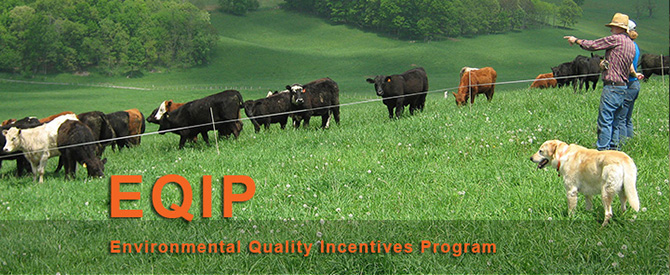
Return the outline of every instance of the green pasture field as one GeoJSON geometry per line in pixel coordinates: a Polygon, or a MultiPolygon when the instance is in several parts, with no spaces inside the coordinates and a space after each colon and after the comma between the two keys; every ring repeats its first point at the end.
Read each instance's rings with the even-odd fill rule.
{"type": "MultiPolygon", "coordinates": [[[[608,35],[605,25],[619,6],[616,1],[604,11],[584,7],[589,16],[573,30],[543,29],[500,35],[432,42],[396,40],[344,26],[327,24],[319,19],[275,9],[264,9],[241,18],[212,12],[212,22],[222,34],[211,65],[189,69],[164,69],[137,79],[98,76],[49,75],[27,79],[1,74],[0,79],[74,84],[58,85],[0,81],[0,118],[31,116],[41,117],[67,110],[78,113],[95,110],[110,112],[138,107],[146,116],[164,99],[186,102],[229,88],[239,89],[245,99],[261,98],[269,89],[278,90],[287,85],[328,76],[339,83],[342,121],[326,130],[318,129],[320,118],[314,118],[309,129],[280,129],[277,124],[256,134],[247,119],[239,139],[220,139],[207,145],[200,141],[178,151],[178,135],[157,135],[157,125],[150,124],[140,146],[116,152],[108,148],[104,155],[108,160],[104,179],[86,179],[85,169],[79,169],[76,180],[65,180],[64,174],[53,174],[57,160],[50,160],[44,184],[33,183],[31,175],[16,179],[14,162],[4,162],[0,174],[0,234],[3,240],[0,267],[2,273],[471,273],[668,273],[669,168],[668,79],[655,76],[643,84],[633,117],[637,135],[622,148],[638,165],[638,189],[642,210],[621,212],[618,199],[613,203],[614,217],[610,225],[602,229],[603,209],[599,196],[594,201],[594,211],[585,211],[582,195],[575,214],[569,217],[562,179],[550,167],[539,171],[529,158],[545,140],[556,139],[593,148],[596,138],[596,121],[601,84],[595,91],[573,93],[572,88],[529,90],[530,79],[556,65],[588,52],[567,45],[561,36],[569,34],[588,39],[608,35]],[[378,99],[365,79],[376,74],[399,73],[415,66],[426,67],[431,87],[424,112],[389,121],[385,107],[378,99]],[[274,244],[288,241],[343,243],[412,243],[414,253],[360,253],[257,255],[245,248],[252,239],[274,244]],[[186,177],[193,187],[192,222],[165,219],[155,214],[150,197],[155,180],[170,173],[186,177]],[[498,85],[492,103],[479,96],[473,106],[456,107],[453,96],[444,99],[443,91],[456,91],[458,70],[464,66],[492,66],[498,71],[498,82],[520,82],[498,85]],[[111,240],[131,243],[156,242],[242,242],[241,254],[110,254],[111,240]],[[110,219],[110,175],[143,175],[142,184],[123,184],[123,192],[142,192],[141,201],[122,202],[122,209],[143,209],[143,219],[110,219]],[[256,193],[250,201],[234,204],[232,219],[222,219],[222,176],[247,175],[255,180],[256,193]],[[420,240],[445,243],[497,243],[495,254],[419,253],[420,240]],[[201,218],[203,175],[213,175],[213,218],[201,218]],[[92,86],[109,85],[146,88],[142,90],[92,86]]],[[[645,51],[667,54],[667,17],[640,19],[638,44],[645,51]],[[653,33],[643,33],[643,25],[654,26],[653,33]]],[[[182,192],[171,184],[161,192],[164,206],[181,202],[182,192]]],[[[234,192],[245,191],[237,185],[234,192]]]]}

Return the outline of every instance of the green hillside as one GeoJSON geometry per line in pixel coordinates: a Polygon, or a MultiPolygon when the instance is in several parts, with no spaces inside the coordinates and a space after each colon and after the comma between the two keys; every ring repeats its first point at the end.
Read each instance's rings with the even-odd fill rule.
{"type": "MultiPolygon", "coordinates": [[[[324,131],[316,128],[321,118],[314,118],[309,129],[281,129],[276,125],[257,134],[247,119],[239,139],[220,139],[207,145],[201,140],[178,151],[178,135],[156,135],[157,125],[150,124],[140,146],[120,151],[107,150],[104,179],[86,179],[86,169],[79,169],[76,180],[66,180],[62,172],[53,174],[57,161],[50,159],[44,185],[33,182],[31,176],[15,177],[15,162],[6,160],[0,170],[0,233],[4,241],[0,256],[0,273],[361,273],[667,273],[669,183],[668,77],[654,76],[643,85],[633,117],[637,135],[622,148],[638,166],[637,188],[642,206],[641,212],[621,211],[619,199],[614,199],[612,223],[602,228],[603,208],[599,195],[594,198],[594,211],[587,211],[581,194],[575,214],[569,216],[562,179],[550,168],[540,170],[528,159],[545,140],[558,139],[592,148],[596,138],[596,120],[600,91],[575,93],[569,88],[529,91],[530,79],[585,51],[568,45],[562,35],[595,38],[609,34],[605,25],[619,8],[625,12],[626,1],[586,1],[584,19],[572,30],[552,28],[434,42],[399,40],[267,6],[242,17],[212,12],[211,20],[220,35],[213,63],[191,69],[162,69],[135,79],[99,76],[51,75],[29,78],[0,74],[0,118],[31,116],[42,117],[67,110],[77,113],[95,110],[110,112],[138,107],[147,116],[162,100],[189,101],[229,88],[240,89],[245,99],[254,99],[290,84],[328,76],[339,83],[342,103],[356,103],[341,107],[343,121],[324,131]],[[243,246],[241,252],[229,254],[161,253],[112,254],[110,240],[141,244],[146,242],[207,243],[261,240],[272,244],[286,241],[360,243],[413,243],[415,253],[313,253],[309,258],[297,253],[256,255],[243,246]],[[424,112],[390,121],[381,102],[363,102],[377,97],[365,79],[376,74],[400,73],[417,65],[427,68],[431,89],[424,112]],[[189,211],[196,217],[190,222],[159,217],[150,197],[156,179],[169,174],[184,176],[193,186],[193,203],[189,211]],[[443,99],[442,89],[454,90],[462,66],[492,66],[498,71],[498,82],[521,82],[497,85],[492,103],[480,97],[470,107],[456,107],[453,98],[443,99]],[[122,209],[143,209],[143,219],[114,219],[110,217],[110,175],[143,175],[142,184],[123,184],[122,192],[141,192],[141,201],[122,201],[122,209]],[[223,175],[249,175],[256,183],[256,195],[247,202],[234,204],[233,218],[222,219],[223,175]],[[419,253],[419,241],[447,243],[494,242],[499,250],[492,254],[419,253]],[[213,217],[203,218],[203,175],[212,175],[213,217]]],[[[668,14],[638,20],[642,51],[668,53],[668,14]]],[[[180,203],[184,195],[180,189],[170,184],[164,188],[158,204],[180,203]]],[[[212,1],[202,0],[199,5],[211,9],[212,1]]],[[[658,9],[668,11],[668,3],[659,3],[658,9]]]]}
{"type": "MultiPolygon", "coordinates": [[[[604,27],[615,11],[625,11],[625,1],[586,1],[584,16],[578,25],[572,30],[553,28],[528,30],[500,35],[481,36],[474,38],[457,38],[435,42],[429,42],[396,40],[343,25],[331,25],[318,18],[276,9],[264,9],[241,17],[212,12],[211,22],[219,31],[221,37],[212,63],[198,68],[165,70],[158,73],[148,73],[141,79],[78,77],[68,75],[48,76],[48,80],[72,82],[111,82],[130,86],[151,87],[158,90],[190,85],[209,86],[250,87],[254,90],[280,89],[288,83],[305,82],[321,77],[328,76],[339,82],[344,93],[358,93],[369,94],[370,88],[364,81],[366,77],[378,74],[399,73],[415,66],[423,66],[428,72],[432,90],[452,88],[458,85],[457,72],[464,66],[479,67],[490,66],[498,70],[498,82],[502,82],[533,79],[537,74],[549,72],[551,67],[570,60],[579,54],[589,54],[577,47],[569,47],[562,37],[567,34],[587,39],[594,39],[608,34],[608,28],[604,27]]],[[[638,22],[640,37],[637,42],[643,52],[668,54],[668,25],[667,14],[658,13],[652,18],[639,18],[638,22]]],[[[659,1],[659,10],[667,9],[668,2],[659,1]]],[[[501,87],[517,88],[529,85],[525,84],[501,87]]]]}

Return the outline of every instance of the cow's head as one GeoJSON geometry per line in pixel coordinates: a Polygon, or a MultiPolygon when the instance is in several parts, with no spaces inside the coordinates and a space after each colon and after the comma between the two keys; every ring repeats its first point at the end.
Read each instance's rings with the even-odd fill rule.
{"type": "Polygon", "coordinates": [[[453,93],[455,97],[455,101],[457,105],[457,106],[461,106],[465,105],[469,97],[468,93],[459,93],[451,92],[453,93]]]}
{"type": "Polygon", "coordinates": [[[21,130],[15,127],[12,127],[8,130],[3,130],[2,133],[5,138],[6,142],[3,148],[3,151],[7,153],[13,152],[17,150],[20,145],[20,138],[21,130]]]}
{"type": "Polygon", "coordinates": [[[304,102],[308,99],[306,99],[305,95],[307,91],[302,85],[298,84],[295,84],[291,85],[287,85],[286,88],[290,93],[291,97],[291,102],[292,104],[300,106],[304,104],[304,102]]]}
{"type": "Polygon", "coordinates": [[[168,101],[163,101],[160,105],[155,115],[153,116],[156,121],[160,120],[164,114],[171,110],[171,105],[172,107],[173,101],[171,100],[166,100],[168,101]]]}
{"type": "Polygon", "coordinates": [[[377,75],[374,79],[370,78],[366,79],[367,82],[375,85],[375,91],[378,96],[384,96],[385,92],[383,91],[388,90],[390,90],[390,86],[393,82],[391,77],[389,76],[377,75]]]}
{"type": "Polygon", "coordinates": [[[159,109],[157,108],[152,111],[152,112],[146,119],[147,122],[158,124],[160,120],[155,118],[157,113],[159,109]]]}
{"type": "Polygon", "coordinates": [[[251,100],[248,100],[243,103],[243,107],[248,118],[252,118],[254,115],[254,105],[255,101],[251,100]]]}
{"type": "Polygon", "coordinates": [[[85,162],[85,166],[87,170],[89,178],[90,177],[100,178],[104,177],[104,165],[106,164],[107,160],[106,158],[102,160],[98,159],[100,158],[95,157],[85,162]]]}

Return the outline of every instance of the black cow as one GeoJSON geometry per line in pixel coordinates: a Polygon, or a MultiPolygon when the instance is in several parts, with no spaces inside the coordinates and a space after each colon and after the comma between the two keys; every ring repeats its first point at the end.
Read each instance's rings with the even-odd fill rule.
{"type": "Polygon", "coordinates": [[[575,79],[576,78],[572,77],[574,75],[572,62],[566,62],[554,67],[551,68],[553,75],[557,82],[557,86],[560,88],[571,83],[573,83],[573,87],[575,85],[574,83],[575,79]]]}
{"type": "Polygon", "coordinates": [[[645,83],[653,74],[660,75],[668,75],[670,72],[670,56],[663,56],[661,59],[661,55],[647,54],[642,54],[640,58],[639,65],[641,67],[641,71],[644,76],[645,83]],[[661,67],[661,62],[663,64],[661,67]]]}
{"type": "Polygon", "coordinates": [[[105,114],[99,111],[91,111],[93,112],[88,112],[77,115],[78,119],[85,124],[90,128],[96,140],[101,141],[102,139],[100,150],[96,155],[101,156],[105,149],[105,147],[113,143],[114,142],[109,140],[116,138],[116,134],[111,124],[108,120],[105,114]]]}
{"type": "Polygon", "coordinates": [[[87,169],[89,177],[104,177],[104,165],[107,159],[101,160],[97,154],[101,145],[97,143],[94,134],[88,126],[80,121],[72,120],[68,120],[61,124],[58,130],[57,145],[61,154],[60,160],[64,163],[66,174],[66,178],[74,178],[76,170],[76,163],[84,165],[87,169]]]}
{"type": "Polygon", "coordinates": [[[586,81],[586,92],[589,88],[589,82],[593,83],[592,84],[592,88],[594,91],[599,80],[601,70],[599,64],[602,59],[602,57],[598,55],[591,54],[591,57],[579,55],[572,61],[572,74],[576,77],[573,82],[573,91],[576,92],[577,90],[577,82],[579,82],[579,91],[581,92],[582,88],[586,81]]]}
{"type": "Polygon", "coordinates": [[[244,107],[247,117],[249,117],[254,126],[256,132],[260,132],[260,126],[263,125],[267,130],[271,123],[279,123],[281,128],[284,129],[287,123],[288,117],[292,107],[290,94],[287,92],[282,92],[271,95],[265,98],[254,100],[249,100],[244,103],[244,107]]]}
{"type": "Polygon", "coordinates": [[[304,120],[304,127],[308,128],[311,116],[322,116],[322,128],[329,128],[331,116],[335,119],[335,122],[339,124],[340,119],[339,96],[339,88],[336,82],[329,78],[322,78],[303,85],[298,84],[288,85],[286,87],[289,91],[293,114],[293,123],[295,128],[299,127],[302,120],[304,120]]]}
{"type": "Polygon", "coordinates": [[[167,113],[159,121],[160,126],[159,131],[161,135],[170,132],[180,135],[179,149],[183,148],[186,141],[192,139],[200,133],[207,144],[209,143],[208,132],[213,129],[213,118],[218,133],[222,136],[229,137],[232,133],[236,139],[242,129],[242,124],[239,120],[243,101],[241,94],[235,90],[227,90],[207,97],[189,102],[177,109],[167,113]]]}
{"type": "MultiPolygon", "coordinates": [[[[16,160],[17,172],[17,176],[22,177],[24,171],[30,172],[31,166],[29,162],[21,152],[6,153],[0,149],[0,169],[2,166],[2,160],[16,160]]],[[[26,129],[35,127],[43,124],[37,118],[33,117],[25,117],[25,118],[18,120],[4,126],[0,127],[0,132],[3,130],[7,130],[12,127],[16,127],[20,129],[26,129]]],[[[0,145],[4,148],[6,141],[4,135],[0,134],[0,145]]]]}
{"type": "MultiPolygon", "coordinates": [[[[115,143],[116,134],[111,124],[108,120],[106,115],[99,111],[91,111],[93,112],[88,112],[77,115],[77,118],[82,122],[89,127],[93,134],[95,140],[99,141],[102,140],[105,142],[98,143],[101,145],[96,147],[96,156],[101,157],[106,147],[115,143]]],[[[55,172],[59,172],[61,168],[65,165],[63,158],[59,158],[59,162],[55,172]]],[[[118,125],[122,125],[120,115],[116,120],[118,125]]],[[[126,128],[126,127],[119,126],[119,127],[126,128]]]]}
{"type": "Polygon", "coordinates": [[[423,110],[425,103],[425,99],[428,88],[428,81],[426,73],[424,69],[419,67],[414,69],[409,70],[399,75],[392,75],[388,76],[382,75],[378,75],[373,79],[369,77],[366,81],[375,85],[375,90],[377,95],[383,97],[383,102],[387,107],[389,114],[389,118],[393,119],[393,110],[395,107],[395,115],[398,119],[402,114],[405,106],[409,105],[410,112],[413,116],[415,110],[423,110]]]}
{"type": "Polygon", "coordinates": [[[146,124],[145,126],[144,115],[137,109],[129,109],[129,110],[114,112],[105,115],[117,138],[126,137],[125,138],[114,140],[113,149],[115,145],[120,150],[124,147],[129,147],[132,145],[139,145],[141,141],[141,137],[139,135],[145,132],[146,124]]]}

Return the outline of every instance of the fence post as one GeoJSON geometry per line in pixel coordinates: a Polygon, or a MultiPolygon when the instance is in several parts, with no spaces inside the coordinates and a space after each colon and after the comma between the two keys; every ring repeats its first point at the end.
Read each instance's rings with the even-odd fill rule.
{"type": "Polygon", "coordinates": [[[212,125],[214,132],[215,136],[215,140],[217,151],[217,155],[220,155],[220,152],[218,142],[218,137],[217,132],[215,126],[215,122],[214,120],[212,107],[210,107],[210,113],[212,121],[212,125]]]}

